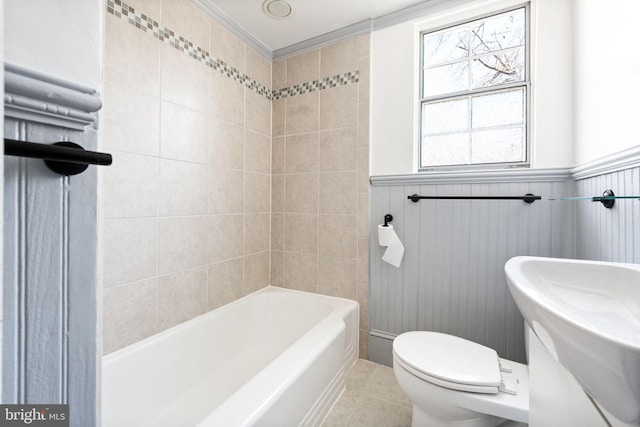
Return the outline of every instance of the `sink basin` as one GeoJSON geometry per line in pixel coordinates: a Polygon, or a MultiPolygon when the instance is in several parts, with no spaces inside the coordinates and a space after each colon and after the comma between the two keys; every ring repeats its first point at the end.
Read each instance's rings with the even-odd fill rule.
{"type": "Polygon", "coordinates": [[[505,271],[510,292],[528,324],[560,364],[572,374],[590,396],[607,412],[622,421],[640,426],[640,265],[537,257],[514,257],[505,264],[505,271]]]}

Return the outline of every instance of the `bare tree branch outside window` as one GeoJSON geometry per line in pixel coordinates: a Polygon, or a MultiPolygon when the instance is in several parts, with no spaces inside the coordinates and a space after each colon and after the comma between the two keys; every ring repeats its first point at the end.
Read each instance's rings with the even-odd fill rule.
{"type": "Polygon", "coordinates": [[[422,98],[421,167],[432,165],[520,162],[526,161],[526,54],[525,7],[509,12],[503,13],[423,35],[422,50],[422,98]]]}

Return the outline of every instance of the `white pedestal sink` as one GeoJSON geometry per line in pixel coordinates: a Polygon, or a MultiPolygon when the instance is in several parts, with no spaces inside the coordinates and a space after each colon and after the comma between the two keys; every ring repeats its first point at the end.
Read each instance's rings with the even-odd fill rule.
{"type": "Polygon", "coordinates": [[[507,283],[517,305],[528,324],[559,363],[572,374],[584,389],[605,412],[628,424],[640,426],[640,265],[537,257],[514,257],[505,264],[507,283]]]}

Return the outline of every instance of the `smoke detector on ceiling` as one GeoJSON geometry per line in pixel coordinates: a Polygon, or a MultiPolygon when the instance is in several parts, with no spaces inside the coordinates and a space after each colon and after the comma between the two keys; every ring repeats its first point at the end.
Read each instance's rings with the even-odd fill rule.
{"type": "Polygon", "coordinates": [[[281,19],[286,18],[291,15],[293,10],[291,5],[287,2],[283,0],[266,0],[263,4],[263,9],[266,14],[271,17],[281,19]]]}

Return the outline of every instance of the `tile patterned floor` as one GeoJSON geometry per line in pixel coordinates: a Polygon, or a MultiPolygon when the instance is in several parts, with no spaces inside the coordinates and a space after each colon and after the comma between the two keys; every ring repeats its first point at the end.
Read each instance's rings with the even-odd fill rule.
{"type": "Polygon", "coordinates": [[[399,388],[392,369],[360,358],[349,372],[346,378],[346,390],[323,423],[321,427],[410,427],[411,423],[412,406],[410,401],[399,388]]]}

